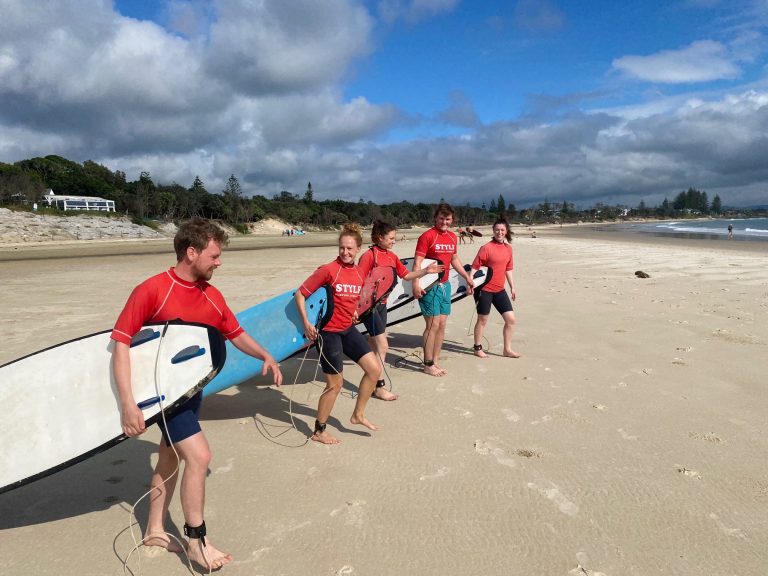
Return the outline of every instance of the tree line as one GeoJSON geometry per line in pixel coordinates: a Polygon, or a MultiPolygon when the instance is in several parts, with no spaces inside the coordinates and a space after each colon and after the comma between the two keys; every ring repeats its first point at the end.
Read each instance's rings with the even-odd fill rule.
{"type": "MultiPolygon", "coordinates": [[[[240,181],[232,174],[220,192],[210,192],[198,175],[188,187],[175,183],[156,184],[149,172],[142,172],[137,180],[129,181],[123,171],[110,169],[89,159],[81,164],[59,156],[52,155],[24,160],[11,164],[0,163],[0,204],[27,207],[40,202],[45,190],[49,188],[59,195],[96,196],[115,201],[117,212],[132,216],[136,221],[161,220],[179,220],[200,216],[225,222],[245,231],[245,225],[271,216],[297,226],[331,227],[351,221],[367,224],[378,218],[400,227],[431,223],[435,204],[405,201],[380,204],[361,198],[357,202],[341,200],[315,200],[311,182],[301,194],[284,190],[269,197],[260,194],[244,197],[240,181]]],[[[548,200],[525,209],[519,209],[500,194],[482,206],[454,205],[457,225],[488,225],[501,215],[513,222],[571,222],[601,219],[611,220],[628,216],[674,218],[701,215],[719,215],[723,213],[723,204],[717,194],[710,203],[706,192],[690,188],[676,196],[671,203],[666,198],[661,205],[651,208],[642,201],[636,209],[598,204],[587,209],[576,209],[572,202],[552,203],[548,200]]]]}

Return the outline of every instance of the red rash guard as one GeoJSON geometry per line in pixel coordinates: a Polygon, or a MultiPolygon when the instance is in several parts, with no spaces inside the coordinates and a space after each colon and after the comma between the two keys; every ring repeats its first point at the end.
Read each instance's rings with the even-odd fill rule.
{"type": "Polygon", "coordinates": [[[442,232],[433,226],[418,238],[415,253],[418,256],[437,260],[445,266],[444,271],[440,279],[441,284],[448,281],[452,256],[457,253],[457,241],[455,233],[449,230],[442,232]]]}
{"type": "Polygon", "coordinates": [[[363,276],[355,264],[343,264],[338,257],[336,260],[320,267],[301,285],[300,290],[304,296],[308,297],[323,285],[331,285],[333,292],[333,315],[323,330],[330,332],[341,332],[353,325],[353,317],[359,298],[363,282],[363,276]]]}
{"type": "Polygon", "coordinates": [[[134,289],[118,319],[111,335],[113,340],[129,345],[132,338],[146,322],[161,322],[180,319],[184,321],[208,324],[218,329],[224,337],[230,340],[242,334],[243,330],[235,316],[227,305],[221,293],[206,281],[188,282],[178,277],[172,267],[168,271],[149,278],[134,289]]]}
{"type": "Polygon", "coordinates": [[[482,291],[494,293],[504,290],[506,276],[506,272],[513,270],[513,255],[511,245],[495,241],[491,241],[480,248],[472,264],[472,269],[478,269],[483,266],[486,266],[492,270],[491,280],[481,288],[482,291]]]}

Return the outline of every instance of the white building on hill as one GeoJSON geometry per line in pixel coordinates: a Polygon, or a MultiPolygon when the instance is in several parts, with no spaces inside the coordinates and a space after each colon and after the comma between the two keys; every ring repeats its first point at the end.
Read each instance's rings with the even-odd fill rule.
{"type": "Polygon", "coordinates": [[[96,197],[59,195],[55,195],[52,189],[48,189],[46,194],[43,195],[43,200],[47,207],[54,207],[64,211],[71,210],[85,210],[115,212],[115,201],[96,197]]]}

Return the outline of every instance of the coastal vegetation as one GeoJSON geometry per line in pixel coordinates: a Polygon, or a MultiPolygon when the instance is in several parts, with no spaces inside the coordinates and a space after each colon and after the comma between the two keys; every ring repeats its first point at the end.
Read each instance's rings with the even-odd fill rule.
{"type": "MultiPolygon", "coordinates": [[[[219,220],[244,230],[247,223],[273,217],[297,226],[312,227],[331,227],[350,221],[368,223],[378,218],[402,227],[430,223],[434,204],[405,201],[379,204],[361,197],[358,201],[334,200],[315,200],[311,182],[301,194],[284,190],[269,197],[261,194],[245,196],[238,178],[233,173],[222,190],[210,192],[198,175],[187,187],[177,183],[156,184],[149,172],[142,172],[137,180],[129,181],[123,171],[110,169],[89,159],[81,164],[59,156],[52,155],[24,160],[10,164],[0,163],[0,205],[29,210],[35,202],[39,205],[46,190],[51,188],[57,195],[96,196],[115,201],[117,213],[130,215],[136,222],[167,221],[185,219],[196,215],[219,220]]],[[[641,201],[637,207],[597,205],[578,209],[568,201],[552,203],[547,199],[537,205],[519,209],[501,194],[487,199],[479,198],[461,205],[454,205],[457,224],[486,225],[502,214],[513,222],[527,223],[588,221],[627,218],[675,218],[734,215],[734,211],[725,208],[718,194],[710,201],[706,192],[690,188],[679,193],[671,202],[665,199],[660,206],[650,207],[641,201]]],[[[742,211],[738,215],[760,215],[761,211],[742,211]]]]}

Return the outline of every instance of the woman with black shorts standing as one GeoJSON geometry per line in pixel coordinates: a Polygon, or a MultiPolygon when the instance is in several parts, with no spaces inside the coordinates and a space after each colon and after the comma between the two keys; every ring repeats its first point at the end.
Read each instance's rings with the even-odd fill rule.
{"type": "Polygon", "coordinates": [[[472,264],[472,269],[476,270],[483,266],[487,266],[492,272],[490,281],[479,290],[474,293],[478,315],[474,330],[474,355],[485,359],[487,355],[483,350],[481,342],[482,336],[490,314],[492,304],[501,315],[504,321],[503,334],[503,356],[517,358],[521,355],[512,349],[512,338],[516,321],[512,305],[512,301],[516,300],[516,294],[512,272],[513,268],[513,257],[511,245],[512,234],[505,219],[498,219],[493,226],[493,240],[481,247],[472,264]],[[510,295],[505,291],[505,280],[510,285],[510,295]]]}
{"type": "Polygon", "coordinates": [[[356,362],[365,372],[360,384],[356,404],[350,421],[375,431],[377,427],[367,420],[364,413],[367,402],[374,392],[379,368],[379,364],[366,339],[354,326],[357,319],[356,310],[364,278],[354,263],[362,244],[362,238],[359,226],[347,224],[341,232],[338,243],[338,257],[333,261],[317,269],[301,286],[295,293],[296,306],[304,324],[306,336],[317,344],[321,365],[326,381],[326,387],[319,399],[314,431],[311,439],[324,444],[339,444],[339,440],[326,431],[327,422],[343,383],[343,355],[356,362]],[[320,333],[306,316],[304,300],[323,285],[330,285],[333,293],[333,315],[320,333]]]}

